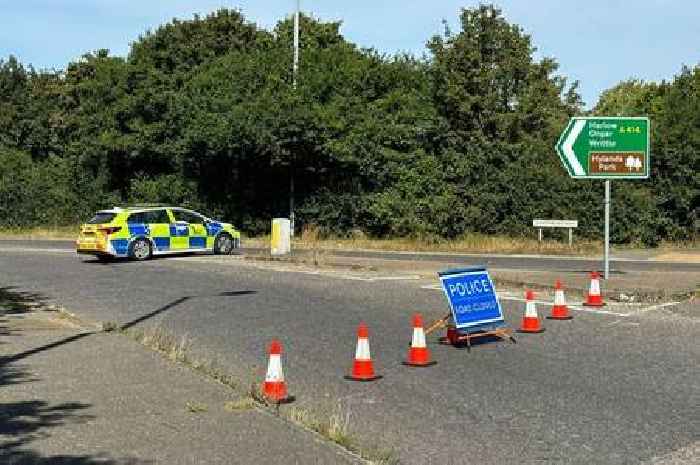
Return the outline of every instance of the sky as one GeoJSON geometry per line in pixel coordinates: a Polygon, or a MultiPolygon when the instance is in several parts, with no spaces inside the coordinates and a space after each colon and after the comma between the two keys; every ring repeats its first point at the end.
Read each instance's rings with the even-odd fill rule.
{"type": "MultiPolygon", "coordinates": [[[[560,65],[559,73],[580,82],[579,90],[588,107],[593,106],[602,91],[625,79],[637,78],[649,81],[670,80],[685,65],[693,66],[700,63],[700,0],[501,0],[494,2],[510,22],[518,24],[530,35],[537,50],[536,57],[554,57],[560,65]]],[[[0,0],[0,58],[7,58],[11,53],[24,63],[39,69],[47,68],[64,69],[67,63],[86,52],[104,48],[117,55],[127,55],[130,45],[142,33],[174,18],[187,19],[196,13],[203,15],[222,7],[239,9],[251,21],[270,29],[280,19],[293,12],[297,0],[0,0]]],[[[302,11],[324,20],[343,20],[342,32],[347,39],[364,47],[373,47],[384,53],[410,52],[418,56],[424,55],[426,39],[443,30],[442,19],[448,20],[453,31],[459,30],[459,9],[478,5],[478,1],[456,0],[300,0],[302,11]]]]}

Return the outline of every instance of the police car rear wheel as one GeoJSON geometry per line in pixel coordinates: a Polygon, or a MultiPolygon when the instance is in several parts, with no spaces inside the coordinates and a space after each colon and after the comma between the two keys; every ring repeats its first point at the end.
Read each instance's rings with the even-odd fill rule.
{"type": "Polygon", "coordinates": [[[150,258],[152,254],[151,246],[149,242],[145,239],[137,239],[131,243],[129,253],[130,258],[141,261],[141,260],[145,260],[150,258]]]}
{"type": "Polygon", "coordinates": [[[214,246],[214,254],[230,254],[233,249],[233,240],[230,235],[226,234],[222,234],[217,237],[214,246]]]}

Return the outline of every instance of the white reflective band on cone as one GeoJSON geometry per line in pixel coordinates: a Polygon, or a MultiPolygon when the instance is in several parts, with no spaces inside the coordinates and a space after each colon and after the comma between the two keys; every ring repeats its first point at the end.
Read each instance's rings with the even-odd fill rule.
{"type": "Polygon", "coordinates": [[[284,376],[281,364],[281,359],[279,354],[272,354],[271,353],[266,376],[266,382],[277,382],[284,381],[284,376]]]}
{"type": "Polygon", "coordinates": [[[590,294],[593,295],[600,295],[600,290],[599,283],[598,279],[593,279],[591,280],[590,289],[590,294]]]}
{"type": "Polygon", "coordinates": [[[561,306],[565,305],[565,300],[563,290],[556,290],[555,292],[555,296],[554,305],[561,306]]]}
{"type": "Polygon", "coordinates": [[[359,338],[357,343],[355,359],[358,360],[371,360],[369,343],[368,339],[364,338],[359,338]]]}
{"type": "Polygon", "coordinates": [[[537,318],[537,312],[536,307],[534,302],[528,301],[527,303],[526,301],[525,317],[528,317],[537,318]]]}
{"type": "Polygon", "coordinates": [[[412,341],[412,347],[417,348],[421,348],[426,347],[426,343],[425,336],[423,328],[414,328],[413,332],[412,341]]]}

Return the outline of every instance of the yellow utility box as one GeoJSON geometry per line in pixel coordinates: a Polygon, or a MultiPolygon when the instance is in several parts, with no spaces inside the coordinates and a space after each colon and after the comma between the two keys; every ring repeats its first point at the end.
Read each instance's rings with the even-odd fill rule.
{"type": "Polygon", "coordinates": [[[291,253],[290,220],[286,218],[276,218],[272,220],[271,245],[271,255],[283,255],[291,253]]]}

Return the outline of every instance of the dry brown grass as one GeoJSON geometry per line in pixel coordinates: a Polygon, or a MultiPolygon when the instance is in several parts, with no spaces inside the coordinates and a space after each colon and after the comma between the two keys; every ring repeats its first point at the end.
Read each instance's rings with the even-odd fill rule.
{"type": "Polygon", "coordinates": [[[283,415],[290,421],[318,433],[325,438],[358,455],[373,465],[392,465],[398,463],[394,451],[378,446],[369,446],[364,444],[352,435],[350,425],[350,411],[343,409],[339,403],[331,413],[318,414],[302,407],[295,406],[283,411],[283,415]]]}
{"type": "Polygon", "coordinates": [[[69,226],[53,226],[29,228],[0,228],[0,239],[35,240],[73,240],[77,238],[79,231],[79,225],[73,225],[69,226]]]}
{"type": "Polygon", "coordinates": [[[165,357],[171,361],[181,363],[231,388],[237,388],[238,384],[234,376],[230,375],[211,360],[194,356],[191,351],[192,343],[191,339],[186,335],[179,337],[174,334],[169,330],[160,326],[153,326],[151,327],[125,330],[123,333],[145,346],[160,353],[165,357]]]}
{"type": "Polygon", "coordinates": [[[189,354],[191,343],[187,336],[178,337],[168,330],[159,326],[154,326],[143,329],[131,330],[127,331],[134,339],[143,345],[162,354],[171,361],[180,362],[190,364],[192,361],[189,354]]]}
{"type": "Polygon", "coordinates": [[[190,412],[191,413],[202,413],[208,411],[208,407],[206,404],[196,401],[187,401],[185,405],[186,410],[190,412]]]}
{"type": "Polygon", "coordinates": [[[234,400],[228,401],[224,404],[224,410],[228,412],[237,412],[249,410],[254,408],[256,404],[255,400],[249,396],[245,396],[234,400]]]}
{"type": "MultiPolygon", "coordinates": [[[[375,239],[358,234],[348,238],[332,237],[323,238],[320,234],[318,228],[312,227],[305,228],[301,235],[294,238],[292,242],[292,248],[313,250],[319,261],[323,261],[323,252],[341,249],[412,252],[490,253],[517,254],[550,254],[573,255],[591,255],[600,254],[602,250],[602,243],[598,241],[576,240],[570,248],[567,241],[544,240],[540,242],[533,238],[523,238],[498,235],[469,234],[457,239],[447,239],[431,238],[427,239],[413,238],[375,239]]],[[[269,235],[245,239],[244,245],[248,247],[269,247],[269,235]]]]}
{"type": "Polygon", "coordinates": [[[289,409],[284,411],[285,417],[294,423],[301,425],[318,433],[322,436],[340,445],[349,450],[353,450],[354,442],[349,430],[350,420],[350,412],[343,412],[339,407],[332,414],[321,416],[301,407],[293,406],[289,409]]]}

